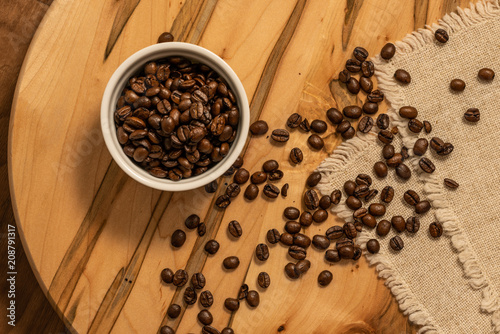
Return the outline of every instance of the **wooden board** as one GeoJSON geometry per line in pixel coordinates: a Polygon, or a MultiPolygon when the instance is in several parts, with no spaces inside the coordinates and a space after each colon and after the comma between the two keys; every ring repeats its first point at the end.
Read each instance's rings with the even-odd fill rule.
{"type": "MultiPolygon", "coordinates": [[[[211,311],[214,316],[214,326],[221,329],[229,324],[238,333],[275,333],[281,325],[286,333],[413,332],[383,283],[364,260],[331,265],[324,262],[322,252],[309,250],[312,269],[300,281],[291,281],[284,276],[283,267],[288,261],[285,248],[279,245],[271,247],[271,258],[264,264],[255,262],[253,253],[256,243],[264,242],[267,229],[283,226],[282,209],[290,205],[300,206],[305,177],[340,143],[331,126],[325,135],[326,147],[320,152],[309,151],[306,143],[307,135],[295,130],[286,145],[273,145],[267,137],[251,138],[244,153],[245,167],[253,173],[268,159],[279,160],[286,177],[278,184],[290,183],[289,197],[269,201],[262,197],[248,203],[240,196],[224,211],[213,209],[214,197],[201,189],[180,193],[163,193],[146,188],[127,177],[112,161],[101,136],[99,121],[100,99],[108,79],[119,64],[134,52],[155,42],[161,31],[172,31],[177,40],[195,43],[214,51],[229,63],[242,80],[251,102],[252,120],[265,119],[272,128],[283,128],[286,117],[295,110],[310,119],[325,119],[325,109],[363,101],[365,96],[351,97],[334,80],[355,46],[362,45],[373,55],[388,41],[398,40],[411,31],[433,21],[457,5],[454,1],[381,2],[376,0],[320,1],[268,1],[190,0],[178,2],[147,0],[104,1],[100,0],[79,1],[55,0],[32,42],[20,76],[12,111],[10,134],[10,177],[14,208],[27,252],[40,284],[68,326],[78,332],[155,333],[163,323],[176,328],[178,333],[201,332],[195,315],[201,310],[198,304],[188,307],[175,322],[164,316],[168,305],[173,302],[183,305],[181,289],[163,285],[158,274],[164,268],[186,268],[190,274],[202,271],[215,298],[211,311]],[[201,238],[189,231],[186,244],[178,251],[170,247],[170,236],[192,212],[199,214],[207,224],[207,234],[201,238]],[[224,298],[234,297],[243,282],[261,292],[261,305],[254,310],[244,304],[232,315],[223,308],[224,298]],[[301,147],[305,153],[304,162],[297,168],[286,162],[291,147],[301,147]],[[234,219],[241,222],[245,234],[237,241],[228,238],[227,223],[234,219]],[[332,285],[321,289],[316,282],[317,273],[328,268],[335,274],[332,285]],[[222,269],[221,262],[228,255],[237,255],[241,262],[239,269],[229,273],[222,269]],[[265,291],[256,288],[256,277],[261,270],[271,274],[272,286],[265,291]],[[215,256],[207,257],[202,248],[209,238],[216,238],[222,246],[215,256]]],[[[331,216],[326,223],[311,226],[305,233],[312,236],[339,222],[331,216]]],[[[223,191],[227,178],[221,180],[218,192],[223,191]]]]}

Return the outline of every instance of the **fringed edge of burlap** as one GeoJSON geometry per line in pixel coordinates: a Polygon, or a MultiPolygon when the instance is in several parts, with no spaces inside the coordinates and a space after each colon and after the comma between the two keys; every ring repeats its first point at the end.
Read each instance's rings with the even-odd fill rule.
{"type": "MultiPolygon", "coordinates": [[[[481,310],[492,314],[492,328],[495,333],[500,333],[500,299],[497,292],[491,287],[485,273],[480,267],[476,254],[471,246],[465,233],[461,228],[458,220],[449,202],[445,200],[446,196],[442,181],[435,176],[422,173],[419,178],[425,183],[424,189],[436,212],[436,218],[443,224],[444,234],[450,237],[452,247],[456,250],[465,275],[468,279],[471,288],[482,291],[481,310]]],[[[396,57],[419,50],[430,43],[436,43],[434,36],[434,31],[440,28],[445,29],[453,39],[453,34],[469,27],[500,15],[500,0],[483,0],[465,9],[458,8],[455,12],[446,15],[437,23],[407,35],[402,41],[395,43],[397,50],[396,57]]],[[[375,67],[378,86],[384,93],[390,105],[388,113],[392,121],[400,130],[405,146],[412,147],[417,137],[409,135],[405,120],[395,112],[404,105],[404,94],[400,92],[401,86],[396,83],[393,77],[395,68],[383,65],[389,63],[378,56],[373,59],[375,67]]],[[[417,159],[412,159],[413,170],[418,170],[417,159]]],[[[378,259],[372,261],[377,264],[378,259]]]]}

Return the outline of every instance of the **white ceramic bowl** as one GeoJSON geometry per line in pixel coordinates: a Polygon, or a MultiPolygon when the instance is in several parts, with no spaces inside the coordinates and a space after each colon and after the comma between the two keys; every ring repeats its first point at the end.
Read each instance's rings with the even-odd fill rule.
{"type": "Polygon", "coordinates": [[[189,43],[170,42],[156,44],[145,48],[137,52],[124,61],[117,69],[109,80],[104,93],[101,106],[101,126],[105,142],[109,151],[116,162],[130,177],[147,186],[164,191],[185,191],[203,186],[216,179],[229,169],[242,151],[248,135],[250,114],[247,97],[243,86],[239,79],[230,66],[217,55],[206,49],[189,43]],[[164,58],[172,55],[183,56],[195,62],[200,62],[209,66],[221,76],[228,83],[236,97],[240,114],[237,135],[230,148],[228,155],[219,162],[200,175],[177,181],[166,179],[156,178],[134,163],[124,152],[117,138],[114,122],[114,114],[117,102],[130,77],[136,74],[147,62],[164,58]]]}

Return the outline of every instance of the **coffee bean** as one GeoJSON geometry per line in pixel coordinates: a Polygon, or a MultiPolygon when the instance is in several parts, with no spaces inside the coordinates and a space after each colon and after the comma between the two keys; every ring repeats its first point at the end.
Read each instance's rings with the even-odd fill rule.
{"type": "Polygon", "coordinates": [[[286,209],[285,207],[283,214],[285,217],[286,218],[290,220],[295,220],[299,218],[300,214],[300,210],[294,207],[287,207],[286,209]]]}
{"type": "Polygon", "coordinates": [[[206,224],[204,223],[200,223],[197,228],[197,232],[200,237],[204,236],[206,232],[206,224]]]}
{"type": "Polygon", "coordinates": [[[492,69],[488,68],[483,68],[478,71],[478,77],[482,80],[489,81],[493,80],[495,76],[495,72],[492,69]]]}
{"type": "Polygon", "coordinates": [[[346,201],[346,204],[350,209],[355,210],[359,209],[362,205],[361,201],[357,198],[353,196],[349,196],[346,201]]]}
{"type": "Polygon", "coordinates": [[[464,90],[466,86],[465,82],[463,80],[459,79],[453,79],[450,83],[450,89],[454,91],[460,92],[464,90]]]}
{"type": "Polygon", "coordinates": [[[226,195],[222,195],[218,197],[216,201],[216,206],[220,208],[227,208],[231,202],[230,197],[226,195]]]}
{"type": "Polygon", "coordinates": [[[371,79],[363,76],[359,79],[359,83],[361,88],[364,92],[369,93],[372,91],[373,87],[373,83],[371,79]]]}
{"type": "Polygon", "coordinates": [[[372,179],[369,175],[365,174],[358,174],[356,178],[355,183],[358,185],[365,185],[370,186],[372,183],[372,179]]]}
{"type": "Polygon", "coordinates": [[[312,214],[309,212],[306,211],[301,214],[299,221],[301,225],[302,226],[307,227],[311,225],[313,220],[312,214]]]}
{"type": "MultiPolygon", "coordinates": [[[[357,235],[357,231],[353,223],[348,222],[343,225],[343,230],[346,237],[350,239],[355,239],[357,235]]],[[[329,245],[328,246],[324,248],[326,249],[329,245]]]]}
{"type": "Polygon", "coordinates": [[[368,185],[364,184],[361,185],[357,186],[356,187],[353,194],[353,196],[354,196],[358,198],[363,198],[367,196],[370,190],[368,185]]]}
{"type": "Polygon", "coordinates": [[[177,304],[172,304],[168,307],[167,311],[167,315],[171,318],[174,319],[178,317],[180,315],[181,311],[181,307],[177,304]]]}
{"type": "Polygon", "coordinates": [[[324,145],[324,143],[323,139],[319,136],[315,134],[314,134],[310,136],[309,137],[307,141],[311,148],[318,150],[322,149],[324,145]]]}
{"type": "Polygon", "coordinates": [[[327,262],[335,263],[340,261],[341,259],[339,254],[337,250],[330,249],[325,252],[325,256],[324,257],[327,262]]]}
{"type": "Polygon", "coordinates": [[[355,94],[359,93],[360,89],[361,88],[358,80],[353,77],[351,77],[348,81],[346,85],[347,88],[350,93],[355,94]]]}
{"type": "Polygon", "coordinates": [[[394,228],[397,232],[403,232],[406,228],[406,224],[404,218],[401,216],[393,216],[391,220],[391,223],[394,228]]]}
{"type": "Polygon", "coordinates": [[[329,120],[332,124],[336,125],[341,123],[343,119],[343,116],[341,112],[335,108],[331,108],[327,110],[326,115],[329,120]]]}
{"type": "Polygon", "coordinates": [[[368,116],[365,116],[359,121],[358,126],[358,131],[362,132],[363,133],[368,133],[372,128],[374,124],[374,119],[368,116]]]}
{"type": "Polygon", "coordinates": [[[423,129],[423,123],[417,119],[411,119],[408,123],[408,127],[411,132],[418,133],[423,129]]]}
{"type": "Polygon", "coordinates": [[[396,167],[400,165],[403,161],[403,159],[402,154],[398,153],[395,153],[392,157],[386,160],[386,164],[390,167],[396,167]]]}
{"type": "Polygon", "coordinates": [[[349,121],[345,120],[344,119],[336,128],[336,132],[341,134],[347,131],[352,127],[349,121]]]}
{"type": "Polygon", "coordinates": [[[378,134],[378,138],[381,142],[385,144],[389,144],[393,141],[394,135],[388,130],[380,130],[378,134]]]}
{"type": "Polygon", "coordinates": [[[348,59],[346,62],[345,68],[350,72],[355,73],[359,72],[361,69],[361,61],[360,61],[356,59],[348,59]]]}
{"type": "Polygon", "coordinates": [[[385,144],[382,150],[382,154],[385,159],[389,159],[393,157],[395,153],[395,151],[394,146],[390,144],[385,144]]]}
{"type": "Polygon", "coordinates": [[[395,45],[392,43],[388,43],[384,45],[384,46],[381,50],[380,54],[382,58],[388,60],[392,58],[394,56],[396,49],[395,45]]]}
{"type": "Polygon", "coordinates": [[[210,184],[205,185],[205,191],[208,193],[215,193],[215,192],[217,189],[218,185],[217,180],[215,180],[209,183],[210,184]]]}
{"type": "Polygon", "coordinates": [[[404,247],[404,243],[402,239],[398,236],[394,236],[396,237],[391,238],[389,243],[391,248],[395,251],[399,251],[403,249],[404,247]]]}
{"type": "Polygon", "coordinates": [[[411,82],[411,78],[410,74],[406,71],[402,69],[397,69],[394,74],[394,78],[399,82],[403,84],[408,84],[411,82]]]}
{"type": "Polygon", "coordinates": [[[351,77],[349,72],[348,71],[344,69],[339,73],[338,80],[343,83],[347,83],[350,78],[351,77]]]}
{"type": "Polygon", "coordinates": [[[374,72],[374,66],[373,62],[369,61],[364,61],[361,65],[361,67],[362,75],[367,78],[373,76],[374,72]]]}
{"type": "Polygon", "coordinates": [[[379,161],[375,163],[373,168],[375,173],[378,177],[383,178],[387,176],[388,172],[387,166],[384,162],[380,161],[379,161]]]}
{"type": "Polygon", "coordinates": [[[163,32],[158,38],[157,43],[171,42],[174,41],[174,36],[169,32],[163,32]]]}
{"type": "Polygon", "coordinates": [[[431,160],[425,157],[422,157],[419,161],[419,165],[422,170],[427,173],[432,173],[435,171],[435,167],[431,160]]]}
{"type": "Polygon", "coordinates": [[[209,240],[205,245],[204,249],[205,249],[206,252],[212,255],[214,255],[218,251],[220,246],[218,242],[215,240],[209,240]]]}
{"type": "Polygon", "coordinates": [[[443,148],[441,151],[437,152],[439,156],[440,155],[445,156],[450,154],[453,151],[454,147],[451,143],[444,143],[443,148]]]}
{"type": "Polygon", "coordinates": [[[160,334],[173,334],[176,332],[169,326],[162,326],[160,330],[160,334]]]}
{"type": "Polygon", "coordinates": [[[223,329],[220,334],[235,334],[233,329],[232,329],[228,327],[227,327],[223,329]]]}
{"type": "Polygon", "coordinates": [[[279,142],[285,142],[289,140],[289,133],[287,130],[283,129],[277,129],[272,131],[271,137],[274,141],[279,142]]]}
{"type": "Polygon", "coordinates": [[[274,244],[278,243],[280,240],[281,235],[277,229],[271,229],[269,230],[268,231],[266,237],[269,243],[274,244]]]}
{"type": "Polygon", "coordinates": [[[371,253],[371,254],[375,254],[379,252],[380,248],[380,246],[379,242],[375,239],[371,239],[367,241],[366,245],[367,251],[371,253]]]}
{"type": "Polygon", "coordinates": [[[300,232],[301,228],[301,225],[296,221],[288,221],[285,225],[285,230],[292,235],[297,233],[300,232]]]}
{"type": "Polygon", "coordinates": [[[297,274],[295,270],[295,264],[290,262],[285,267],[285,272],[287,276],[291,279],[296,279],[300,277],[301,276],[297,274]]]}
{"type": "Polygon", "coordinates": [[[250,125],[250,132],[254,135],[262,135],[268,132],[268,123],[262,120],[258,120],[250,125]]]}
{"type": "Polygon", "coordinates": [[[225,308],[231,312],[237,311],[239,308],[240,304],[238,300],[239,299],[231,298],[226,298],[224,302],[224,304],[225,308]]]}
{"type": "Polygon", "coordinates": [[[240,262],[237,256],[230,256],[228,257],[227,257],[223,260],[223,264],[224,268],[229,270],[231,269],[235,269],[239,266],[240,262]]]}
{"type": "Polygon", "coordinates": [[[315,211],[312,216],[313,221],[317,223],[321,223],[325,221],[328,217],[328,213],[326,210],[322,209],[319,209],[315,211]]]}
{"type": "Polygon", "coordinates": [[[411,233],[415,233],[419,230],[420,226],[420,222],[418,218],[416,217],[409,217],[406,221],[406,230],[411,233]]]}
{"type": "Polygon", "coordinates": [[[375,189],[371,189],[367,195],[366,194],[365,201],[367,202],[371,201],[378,193],[378,190],[375,189]]]}
{"type": "Polygon", "coordinates": [[[375,218],[372,214],[366,214],[361,218],[361,222],[365,225],[371,228],[373,228],[376,226],[377,222],[375,218]]]}
{"type": "Polygon", "coordinates": [[[300,124],[299,127],[302,131],[307,132],[309,132],[311,130],[309,122],[306,117],[300,124]]]}
{"type": "Polygon", "coordinates": [[[188,273],[184,270],[180,269],[176,271],[173,278],[173,285],[177,287],[181,287],[185,285],[187,283],[188,279],[188,273]]]}
{"type": "Polygon", "coordinates": [[[263,194],[267,197],[272,199],[277,198],[280,193],[280,189],[274,185],[269,183],[265,185],[263,189],[263,194]]]}
{"type": "Polygon", "coordinates": [[[271,283],[269,274],[266,272],[260,272],[258,276],[258,285],[262,288],[266,289],[270,286],[270,282],[271,283]]]}
{"type": "Polygon", "coordinates": [[[429,225],[429,231],[430,235],[434,238],[440,238],[443,233],[443,228],[440,222],[434,222],[429,225]]]}
{"type": "MultiPolygon", "coordinates": [[[[258,260],[262,261],[266,261],[269,257],[269,250],[267,245],[262,243],[257,245],[255,253],[258,260]]],[[[297,223],[299,226],[299,231],[300,229],[300,225],[297,223]]]]}
{"type": "Polygon", "coordinates": [[[362,110],[367,114],[376,114],[378,110],[378,105],[379,104],[367,101],[363,104],[362,110]]]}
{"type": "Polygon", "coordinates": [[[319,206],[320,208],[325,210],[329,209],[332,203],[331,204],[331,200],[330,196],[326,195],[325,195],[321,197],[319,201],[319,206]]]}
{"type": "Polygon", "coordinates": [[[362,62],[366,60],[369,55],[368,51],[362,47],[359,47],[359,46],[354,49],[353,54],[356,59],[362,62]]]}
{"type": "Polygon", "coordinates": [[[295,245],[291,245],[287,253],[293,258],[297,260],[304,260],[307,254],[306,250],[303,248],[295,245]]]}
{"type": "MultiPolygon", "coordinates": [[[[279,170],[272,171],[274,172],[269,173],[269,180],[272,181],[277,181],[282,179],[284,175],[283,171],[279,170]]],[[[286,195],[283,196],[286,197],[286,195]]]]}
{"type": "Polygon", "coordinates": [[[318,284],[322,286],[328,286],[331,282],[333,280],[333,276],[331,272],[327,270],[323,270],[318,276],[318,284]]]}
{"type": "Polygon", "coordinates": [[[168,284],[172,283],[173,281],[174,272],[169,268],[164,268],[161,273],[161,277],[164,282],[168,284]]]}
{"type": "Polygon", "coordinates": [[[459,186],[459,184],[455,181],[451,179],[447,178],[445,178],[444,181],[444,185],[449,188],[452,189],[457,189],[459,186]]]}
{"type": "Polygon", "coordinates": [[[385,214],[386,210],[386,209],[385,205],[378,203],[374,203],[369,206],[369,213],[374,216],[376,217],[378,216],[382,216],[385,214]]]}
{"type": "Polygon", "coordinates": [[[205,291],[203,291],[200,295],[200,302],[203,307],[207,308],[213,305],[213,296],[211,292],[207,290],[205,291]]]}
{"type": "Polygon", "coordinates": [[[185,232],[179,229],[177,229],[177,230],[173,232],[171,239],[171,245],[178,248],[179,247],[180,247],[184,244],[186,240],[186,236],[185,232]]]}
{"type": "Polygon", "coordinates": [[[433,137],[430,142],[430,145],[431,149],[432,149],[438,153],[444,150],[444,141],[437,137],[433,137]]]}
{"type": "Polygon", "coordinates": [[[429,201],[426,200],[418,202],[415,206],[415,211],[417,214],[421,214],[425,213],[430,210],[431,206],[429,201]]]}
{"type": "Polygon", "coordinates": [[[447,32],[443,29],[437,29],[434,34],[435,37],[437,41],[441,43],[445,43],[449,40],[449,36],[447,32]]]}
{"type": "Polygon", "coordinates": [[[217,329],[209,325],[206,325],[202,327],[202,334],[222,334],[217,329]]]}
{"type": "Polygon", "coordinates": [[[200,219],[198,215],[194,214],[193,214],[189,216],[188,216],[185,221],[185,226],[189,229],[193,229],[197,228],[200,223],[200,219]]]}
{"type": "MultiPolygon", "coordinates": [[[[330,196],[331,203],[334,205],[335,205],[339,204],[342,197],[342,194],[340,190],[336,189],[334,190],[333,190],[330,196]]],[[[354,192],[354,189],[353,190],[354,192]]]]}
{"type": "MultiPolygon", "coordinates": [[[[349,126],[345,131],[341,133],[342,138],[347,140],[352,138],[354,137],[356,132],[354,128],[349,124],[349,126]]],[[[346,122],[348,121],[343,121],[346,122]]]]}
{"type": "MultiPolygon", "coordinates": [[[[389,116],[386,114],[380,114],[377,118],[376,123],[378,128],[382,130],[386,130],[389,126],[390,120],[389,121],[389,116]]],[[[391,138],[389,142],[393,140],[391,138]]],[[[380,137],[380,132],[379,135],[380,137]]],[[[392,133],[391,134],[392,136],[392,133]]]]}
{"type": "Polygon", "coordinates": [[[243,284],[240,288],[238,292],[238,296],[237,299],[240,300],[245,299],[247,297],[249,290],[249,288],[247,284],[243,284]]]}
{"type": "Polygon", "coordinates": [[[309,187],[314,187],[318,184],[321,179],[321,174],[318,172],[312,172],[306,180],[306,185],[309,187]]]}
{"type": "Polygon", "coordinates": [[[267,160],[263,165],[262,167],[263,171],[269,173],[274,171],[278,169],[279,167],[279,165],[277,161],[275,160],[267,160]]]}
{"type": "Polygon", "coordinates": [[[475,108],[469,108],[464,114],[465,121],[466,120],[470,122],[478,122],[480,119],[480,114],[479,109],[475,108]]]}
{"type": "Polygon", "coordinates": [[[213,321],[213,317],[211,313],[207,310],[202,310],[198,313],[197,317],[201,324],[202,323],[204,325],[210,325],[213,321]]]}
{"type": "Polygon", "coordinates": [[[312,131],[321,134],[327,131],[327,123],[321,120],[316,119],[312,121],[310,125],[312,131]]]}
{"type": "Polygon", "coordinates": [[[300,124],[302,121],[302,117],[301,115],[297,113],[292,113],[294,114],[290,115],[287,121],[287,126],[290,128],[297,128],[300,124]]]}
{"type": "Polygon", "coordinates": [[[354,246],[354,241],[348,238],[341,238],[343,239],[339,239],[336,243],[336,249],[339,250],[344,247],[347,246],[355,247],[354,246]]]}
{"type": "Polygon", "coordinates": [[[248,180],[250,175],[248,171],[247,170],[243,168],[239,168],[235,173],[233,177],[233,181],[236,183],[241,185],[242,184],[246,183],[248,180]]]}
{"type": "Polygon", "coordinates": [[[367,99],[369,102],[378,103],[382,102],[384,98],[384,95],[382,91],[378,90],[373,90],[369,95],[368,93],[367,99]]]}
{"type": "Polygon", "coordinates": [[[405,164],[401,163],[396,168],[396,174],[401,178],[405,180],[408,180],[411,176],[411,171],[405,164]]]}
{"type": "Polygon", "coordinates": [[[249,306],[252,307],[256,307],[259,305],[260,301],[260,297],[258,292],[254,290],[250,290],[247,295],[246,300],[249,306]]]}
{"type": "Polygon", "coordinates": [[[267,179],[267,175],[265,172],[261,171],[258,171],[253,174],[252,175],[250,179],[252,184],[260,184],[264,183],[267,179]]]}
{"type": "Polygon", "coordinates": [[[191,278],[191,283],[194,289],[201,289],[205,286],[206,282],[206,280],[203,274],[201,273],[195,273],[191,278]]]}
{"type": "Polygon", "coordinates": [[[354,247],[352,246],[345,246],[338,248],[338,250],[339,254],[342,259],[352,259],[354,255],[354,247]]]}
{"type": "Polygon", "coordinates": [[[390,232],[391,224],[388,220],[381,220],[377,225],[376,231],[379,236],[384,236],[388,234],[390,232]]]}
{"type": "Polygon", "coordinates": [[[293,245],[295,245],[303,248],[306,249],[311,245],[311,239],[307,236],[306,235],[301,233],[296,233],[298,234],[293,235],[293,245]]]}
{"type": "Polygon", "coordinates": [[[420,202],[420,198],[418,194],[413,190],[408,190],[404,193],[403,198],[405,201],[407,203],[412,206],[414,206],[418,203],[420,202]]]}
{"type": "Polygon", "coordinates": [[[328,238],[328,239],[332,240],[337,239],[343,236],[344,232],[342,227],[338,226],[333,226],[328,229],[327,229],[326,233],[325,233],[328,238]]]}
{"type": "Polygon", "coordinates": [[[319,198],[317,193],[314,189],[310,189],[306,191],[304,195],[304,203],[308,209],[312,210],[316,210],[318,208],[319,204],[319,198]]]}
{"type": "Polygon", "coordinates": [[[321,235],[315,235],[314,237],[313,235],[312,242],[313,246],[318,249],[323,250],[327,249],[330,245],[330,239],[325,236],[321,235]]]}
{"type": "Polygon", "coordinates": [[[348,117],[354,119],[358,119],[362,114],[362,110],[359,106],[353,105],[349,106],[345,106],[347,107],[343,108],[343,113],[345,117],[348,117]]]}
{"type": "Polygon", "coordinates": [[[423,156],[426,152],[428,147],[428,143],[427,139],[424,138],[420,138],[415,141],[413,149],[414,154],[418,155],[419,156],[423,156]]]}
{"type": "Polygon", "coordinates": [[[228,197],[233,198],[237,196],[240,192],[240,186],[236,183],[232,183],[227,186],[225,193],[228,197]]]}
{"type": "Polygon", "coordinates": [[[233,237],[237,238],[241,237],[242,233],[242,229],[240,224],[238,221],[234,220],[232,220],[228,225],[228,230],[229,232],[233,237]]]}
{"type": "Polygon", "coordinates": [[[248,185],[244,193],[244,197],[248,200],[253,200],[258,196],[259,190],[259,189],[254,183],[248,185]]]}
{"type": "Polygon", "coordinates": [[[418,116],[418,112],[416,108],[411,106],[404,106],[399,109],[399,115],[404,118],[411,119],[413,119],[417,117],[418,116]]]}
{"type": "Polygon", "coordinates": [[[309,260],[306,259],[298,261],[295,265],[295,269],[294,269],[297,275],[299,275],[299,276],[306,273],[310,268],[311,264],[309,260]]]}

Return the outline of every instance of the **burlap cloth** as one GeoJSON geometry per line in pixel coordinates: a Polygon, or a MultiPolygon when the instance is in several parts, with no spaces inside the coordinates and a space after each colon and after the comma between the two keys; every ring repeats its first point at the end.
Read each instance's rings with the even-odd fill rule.
{"type": "MultiPolygon", "coordinates": [[[[500,132],[496,127],[500,114],[500,0],[480,2],[466,9],[447,15],[436,25],[412,33],[396,44],[398,50],[392,60],[386,61],[377,56],[374,60],[379,88],[383,91],[390,105],[389,114],[393,125],[398,126],[401,135],[394,142],[397,151],[403,144],[410,149],[412,178],[404,183],[391,168],[386,179],[378,179],[373,172],[373,163],[383,159],[380,144],[374,132],[356,137],[344,143],[317,168],[324,176],[317,188],[324,194],[329,194],[334,189],[342,189],[346,180],[353,180],[360,172],[372,175],[375,189],[381,190],[386,185],[393,185],[396,194],[384,218],[389,220],[394,215],[402,215],[405,219],[415,214],[413,209],[402,200],[405,190],[412,189],[432,202],[432,210],[420,216],[421,224],[420,231],[414,235],[407,232],[399,234],[405,242],[405,248],[397,254],[389,246],[389,239],[397,233],[392,231],[385,237],[376,236],[375,231],[365,228],[358,239],[363,248],[368,239],[377,238],[381,244],[380,253],[372,255],[365,251],[368,260],[376,269],[398,301],[401,309],[416,324],[421,325],[420,333],[500,333],[499,293],[500,289],[500,132]],[[430,139],[434,135],[454,144],[455,149],[449,156],[441,157],[429,151],[425,154],[437,165],[434,174],[422,173],[411,148],[418,136],[430,139]],[[432,134],[413,134],[407,128],[407,121],[400,118],[396,111],[405,104],[418,108],[420,120],[428,120],[433,126],[432,134]],[[404,87],[394,80],[393,74],[398,67],[407,70],[412,76],[412,83],[404,87]],[[497,76],[491,83],[480,82],[477,77],[478,69],[488,67],[496,70],[497,76]],[[439,239],[430,238],[427,225],[437,220],[443,224],[445,234],[439,239]],[[482,119],[474,125],[463,120],[463,114],[470,107],[479,108],[482,119]],[[448,86],[453,78],[460,78],[466,82],[466,90],[460,93],[453,93],[448,86]],[[447,30],[451,39],[445,44],[436,43],[433,32],[439,28],[447,30]],[[455,191],[443,187],[444,177],[456,180],[461,185],[455,191]]],[[[352,222],[352,210],[341,204],[332,209],[342,218],[352,222]]],[[[378,195],[371,203],[381,201],[378,195]]]]}

